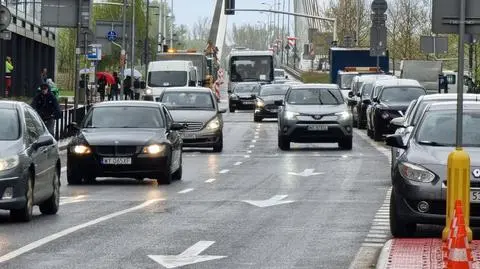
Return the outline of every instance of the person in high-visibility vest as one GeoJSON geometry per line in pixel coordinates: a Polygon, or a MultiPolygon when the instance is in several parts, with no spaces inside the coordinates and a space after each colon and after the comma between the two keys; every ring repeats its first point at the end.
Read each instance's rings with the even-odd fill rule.
{"type": "Polygon", "coordinates": [[[11,87],[12,73],[14,69],[13,63],[12,62],[11,57],[7,56],[6,58],[5,65],[5,97],[8,97],[11,87]]]}

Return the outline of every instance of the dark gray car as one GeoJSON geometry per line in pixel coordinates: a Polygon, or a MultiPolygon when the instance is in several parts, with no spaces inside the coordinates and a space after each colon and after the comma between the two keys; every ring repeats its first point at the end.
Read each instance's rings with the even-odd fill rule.
{"type": "Polygon", "coordinates": [[[33,205],[39,205],[42,214],[56,214],[59,208],[60,188],[60,175],[61,167],[57,143],[51,135],[38,115],[31,107],[24,103],[18,102],[0,101],[0,146],[0,210],[10,210],[10,214],[13,219],[23,221],[31,221],[33,205]]]}
{"type": "Polygon", "coordinates": [[[164,91],[160,97],[159,100],[167,106],[175,122],[185,124],[185,129],[180,132],[183,142],[183,147],[213,148],[214,152],[221,152],[223,149],[223,118],[222,114],[227,111],[224,109],[219,109],[215,96],[210,88],[198,87],[180,87],[176,88],[170,88],[164,91]]]}
{"type": "MultiPolygon", "coordinates": [[[[415,233],[417,224],[433,224],[444,225],[446,208],[447,162],[449,154],[454,150],[456,138],[456,102],[443,102],[428,105],[406,143],[401,135],[392,135],[387,137],[386,143],[390,146],[406,150],[398,159],[393,168],[393,186],[390,203],[390,223],[392,236],[401,237],[411,236],[415,233]]],[[[480,136],[478,130],[480,123],[480,102],[464,101],[464,131],[463,140],[464,150],[470,155],[471,165],[470,175],[471,179],[471,225],[480,226],[480,136]]]]}
{"type": "Polygon", "coordinates": [[[284,101],[277,101],[276,103],[283,106],[278,115],[278,147],[283,150],[289,150],[291,142],[306,143],[338,143],[341,148],[346,149],[352,149],[352,116],[337,85],[333,84],[302,84],[304,85],[293,86],[286,94],[284,101]]]}

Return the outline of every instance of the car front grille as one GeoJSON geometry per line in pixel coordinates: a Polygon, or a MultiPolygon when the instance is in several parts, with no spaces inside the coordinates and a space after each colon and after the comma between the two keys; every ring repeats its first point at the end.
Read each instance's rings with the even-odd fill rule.
{"type": "Polygon", "coordinates": [[[278,106],[270,104],[268,105],[266,105],[265,108],[267,110],[277,110],[278,108],[278,106]]]}
{"type": "Polygon", "coordinates": [[[94,146],[94,150],[98,155],[105,156],[130,156],[135,154],[139,152],[138,151],[139,147],[135,146],[96,146],[95,148],[94,146]]]}
{"type": "Polygon", "coordinates": [[[186,127],[183,131],[189,132],[193,132],[200,131],[203,127],[203,123],[201,122],[180,122],[181,124],[185,124],[186,126],[186,127]]]}

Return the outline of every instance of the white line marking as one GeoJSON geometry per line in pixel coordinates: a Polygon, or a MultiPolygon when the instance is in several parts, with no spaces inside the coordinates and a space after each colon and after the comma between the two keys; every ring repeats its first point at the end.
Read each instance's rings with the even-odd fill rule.
{"type": "Polygon", "coordinates": [[[255,147],[255,145],[251,145],[248,147],[253,148],[255,147]]]}
{"type": "Polygon", "coordinates": [[[183,190],[178,192],[180,194],[184,194],[190,192],[194,190],[193,188],[188,188],[183,190]]]}
{"type": "Polygon", "coordinates": [[[244,158],[250,158],[250,155],[244,155],[244,158]]]}
{"type": "Polygon", "coordinates": [[[370,238],[366,238],[365,241],[367,243],[383,243],[387,241],[386,239],[370,238]]]}
{"type": "Polygon", "coordinates": [[[134,211],[144,208],[156,202],[164,200],[165,199],[152,199],[154,200],[149,200],[137,206],[133,207],[110,214],[93,220],[64,230],[54,234],[52,234],[39,240],[33,242],[25,246],[8,253],[0,257],[0,263],[5,262],[46,244],[60,238],[85,228],[108,220],[128,213],[134,211]]]}
{"type": "Polygon", "coordinates": [[[254,138],[256,139],[259,139],[259,136],[257,135],[256,134],[254,138]]]}
{"type": "Polygon", "coordinates": [[[248,150],[247,153],[250,154],[252,153],[252,150],[248,150]]]}
{"type": "Polygon", "coordinates": [[[222,170],[218,173],[223,174],[227,173],[231,170],[226,169],[222,170]]]}
{"type": "Polygon", "coordinates": [[[233,165],[236,166],[238,166],[242,164],[242,162],[237,162],[233,165]]]}
{"type": "Polygon", "coordinates": [[[384,155],[389,159],[390,159],[390,153],[391,155],[390,149],[383,147],[371,140],[366,134],[359,130],[355,129],[354,128],[354,133],[361,137],[362,139],[368,143],[377,150],[384,155]]]}
{"type": "Polygon", "coordinates": [[[258,142],[255,140],[250,141],[253,143],[254,143],[258,142]]]}
{"type": "Polygon", "coordinates": [[[367,238],[388,238],[391,236],[388,234],[369,234],[368,233],[367,238]]]}
{"type": "Polygon", "coordinates": [[[213,178],[206,180],[205,183],[211,183],[217,180],[213,178]]]}
{"type": "Polygon", "coordinates": [[[382,243],[362,243],[362,246],[367,247],[374,247],[378,248],[379,247],[383,247],[384,244],[382,243]]]}

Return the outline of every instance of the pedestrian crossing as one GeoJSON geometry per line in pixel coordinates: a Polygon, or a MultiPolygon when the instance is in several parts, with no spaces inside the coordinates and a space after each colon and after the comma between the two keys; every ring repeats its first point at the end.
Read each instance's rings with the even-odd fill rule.
{"type": "Polygon", "coordinates": [[[385,199],[382,205],[378,210],[373,220],[372,225],[367,235],[362,244],[362,246],[373,247],[381,247],[392,237],[390,232],[389,213],[389,209],[390,199],[392,188],[390,188],[387,192],[385,199]]]}

